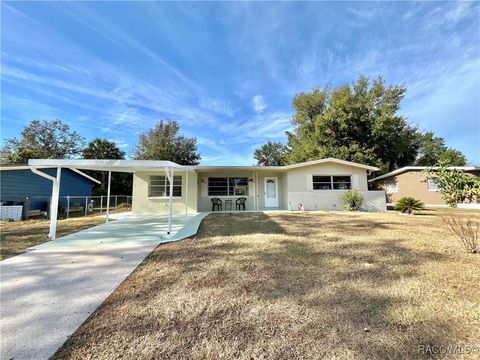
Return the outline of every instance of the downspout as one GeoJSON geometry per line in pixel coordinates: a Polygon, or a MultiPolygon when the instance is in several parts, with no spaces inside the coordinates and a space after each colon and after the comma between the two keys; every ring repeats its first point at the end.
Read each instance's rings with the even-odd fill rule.
{"type": "Polygon", "coordinates": [[[107,201],[106,218],[106,223],[108,223],[109,219],[109,213],[110,201],[111,183],[111,171],[109,171],[108,174],[108,179],[107,196],[107,201]]]}
{"type": "Polygon", "coordinates": [[[169,181],[170,186],[169,189],[169,204],[168,225],[168,230],[167,234],[169,239],[173,236],[171,232],[172,228],[172,215],[173,195],[173,172],[170,168],[165,168],[166,175],[169,181]]]}
{"type": "Polygon", "coordinates": [[[258,179],[258,172],[256,172],[255,175],[255,179],[256,185],[255,183],[256,193],[256,199],[257,211],[259,211],[259,196],[258,179]]]}
{"type": "Polygon", "coordinates": [[[252,180],[254,187],[253,185],[254,190],[253,195],[253,211],[256,211],[256,193],[257,191],[255,183],[255,172],[252,172],[252,180]]]}
{"type": "Polygon", "coordinates": [[[50,206],[50,225],[48,237],[52,240],[55,240],[56,236],[56,227],[58,211],[59,197],[60,184],[61,176],[61,167],[57,167],[57,173],[55,178],[41,171],[34,167],[30,167],[31,171],[36,174],[49,180],[52,181],[52,198],[50,206]]]}
{"type": "Polygon", "coordinates": [[[186,174],[185,178],[186,176],[185,195],[185,218],[188,218],[188,201],[189,183],[189,174],[187,170],[185,173],[186,174]]]}

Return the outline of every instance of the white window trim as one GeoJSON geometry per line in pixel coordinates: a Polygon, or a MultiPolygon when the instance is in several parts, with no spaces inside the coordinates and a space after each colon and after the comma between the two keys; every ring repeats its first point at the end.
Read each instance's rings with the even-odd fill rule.
{"type": "MultiPolygon", "coordinates": [[[[165,194],[169,194],[169,190],[168,179],[166,175],[151,175],[149,176],[148,185],[148,192],[147,199],[169,199],[170,195],[160,196],[150,196],[151,191],[150,190],[151,186],[152,176],[161,176],[165,177],[165,194]]],[[[174,177],[180,177],[181,181],[181,185],[173,185],[177,187],[180,186],[181,188],[181,194],[180,196],[176,195],[171,196],[178,199],[183,197],[183,176],[181,175],[174,175],[174,177]]]]}
{"type": "MultiPolygon", "coordinates": [[[[249,193],[249,184],[248,186],[249,180],[248,182],[249,177],[247,176],[226,176],[228,177],[222,176],[210,176],[208,177],[207,178],[207,197],[210,198],[229,198],[248,197],[252,197],[249,193]],[[209,185],[208,183],[210,178],[223,178],[227,179],[227,195],[209,195],[209,185]],[[229,184],[231,178],[245,178],[247,179],[247,183],[246,188],[247,194],[245,195],[241,195],[229,194],[230,186],[230,182],[229,184]]],[[[235,186],[234,189],[235,191],[235,186]]]]}
{"type": "Polygon", "coordinates": [[[440,191],[437,184],[433,183],[438,187],[435,189],[430,189],[430,182],[434,183],[432,179],[427,179],[426,182],[427,186],[427,190],[430,192],[438,192],[440,191]]]}
{"type": "Polygon", "coordinates": [[[331,175],[325,174],[312,174],[312,190],[315,191],[347,191],[352,190],[352,174],[335,174],[331,175]],[[315,177],[316,176],[329,176],[330,178],[330,184],[331,188],[329,189],[314,189],[313,187],[315,183],[320,183],[318,182],[313,181],[313,177],[315,177]],[[347,175],[350,179],[350,189],[334,189],[334,185],[333,178],[338,176],[342,176],[347,177],[347,175]]]}
{"type": "Polygon", "coordinates": [[[389,182],[385,182],[385,192],[390,194],[393,193],[397,193],[399,192],[399,188],[398,183],[397,181],[387,181],[389,182]],[[395,190],[389,190],[388,188],[388,184],[393,184],[391,183],[395,184],[395,190]]]}

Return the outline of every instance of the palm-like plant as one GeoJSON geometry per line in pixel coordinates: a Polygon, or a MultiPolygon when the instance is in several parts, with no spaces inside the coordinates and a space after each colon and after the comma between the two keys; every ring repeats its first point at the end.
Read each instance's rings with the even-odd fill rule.
{"type": "MultiPolygon", "coordinates": [[[[83,148],[83,158],[88,159],[125,159],[125,152],[119,149],[115,143],[115,142],[105,139],[95,138],[97,139],[92,140],[84,150],[83,148]]],[[[106,172],[101,172],[101,188],[106,190],[106,172]]],[[[91,172],[91,174],[98,174],[98,172],[91,172]]]]}
{"type": "Polygon", "coordinates": [[[404,197],[400,199],[395,203],[395,209],[400,211],[403,213],[410,214],[421,211],[425,209],[424,203],[421,201],[413,197],[404,197]]]}

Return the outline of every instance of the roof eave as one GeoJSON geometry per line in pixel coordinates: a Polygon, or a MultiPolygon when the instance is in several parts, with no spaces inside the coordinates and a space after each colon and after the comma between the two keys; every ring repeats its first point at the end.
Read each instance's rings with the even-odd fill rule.
{"type": "MultiPolygon", "coordinates": [[[[406,166],[401,168],[382,175],[369,180],[369,182],[371,182],[398,175],[408,171],[420,171],[430,169],[439,169],[439,167],[437,166],[427,167],[429,166],[406,166]]],[[[448,169],[467,171],[480,170],[480,167],[474,166],[450,166],[452,167],[448,167],[448,169]]]]}
{"type": "Polygon", "coordinates": [[[29,165],[37,167],[43,166],[73,168],[78,169],[103,171],[126,172],[132,172],[146,170],[151,170],[156,168],[160,170],[167,168],[182,171],[193,172],[193,168],[190,166],[183,166],[170,161],[148,160],[130,160],[94,159],[33,159],[29,161],[29,165]]]}
{"type": "MultiPolygon", "coordinates": [[[[9,165],[11,166],[6,166],[0,167],[0,170],[14,171],[17,170],[29,170],[33,167],[29,165],[20,165],[14,166],[16,165],[9,165]]],[[[93,182],[98,183],[96,184],[101,184],[101,181],[98,180],[92,177],[77,169],[73,168],[68,168],[71,170],[88,179],[93,182]]],[[[48,169],[55,168],[55,166],[35,166],[35,168],[40,169],[48,169]]]]}
{"type": "Polygon", "coordinates": [[[331,162],[348,166],[361,168],[373,171],[379,171],[380,169],[376,167],[371,166],[357,163],[349,161],[337,159],[335,158],[323,158],[325,159],[314,160],[296,164],[288,165],[284,168],[291,169],[302,167],[331,162]]]}

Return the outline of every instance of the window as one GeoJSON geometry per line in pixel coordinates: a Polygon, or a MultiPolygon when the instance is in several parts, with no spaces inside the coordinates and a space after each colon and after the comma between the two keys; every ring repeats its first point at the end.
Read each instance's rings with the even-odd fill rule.
{"type": "Polygon", "coordinates": [[[224,196],[228,195],[228,178],[208,178],[208,195],[211,196],[224,196]]]}
{"type": "Polygon", "coordinates": [[[333,188],[339,190],[347,190],[351,188],[351,181],[350,176],[334,176],[332,177],[333,181],[333,188]]]}
{"type": "Polygon", "coordinates": [[[391,193],[398,192],[398,185],[396,181],[389,181],[391,182],[386,182],[385,187],[386,187],[386,191],[387,193],[391,193]]]}
{"type": "Polygon", "coordinates": [[[427,185],[428,191],[432,191],[436,192],[440,190],[439,189],[437,183],[433,180],[435,179],[427,179],[427,185]]]}
{"type": "Polygon", "coordinates": [[[316,190],[330,190],[332,189],[331,176],[313,176],[313,189],[316,190]]]}
{"type": "MultiPolygon", "coordinates": [[[[149,197],[168,197],[170,192],[170,184],[166,176],[160,175],[162,176],[150,176],[149,193],[149,197]]],[[[173,177],[173,197],[182,197],[182,177],[179,175],[173,177]]]]}
{"type": "Polygon", "coordinates": [[[208,196],[248,196],[248,177],[237,177],[233,178],[219,177],[212,178],[208,178],[208,196]]]}
{"type": "Polygon", "coordinates": [[[229,195],[240,196],[246,196],[248,193],[248,178],[244,177],[241,177],[237,178],[229,178],[229,195]]]}
{"type": "Polygon", "coordinates": [[[333,189],[338,190],[347,190],[351,188],[351,176],[321,176],[313,175],[313,190],[331,190],[333,189]]]}

